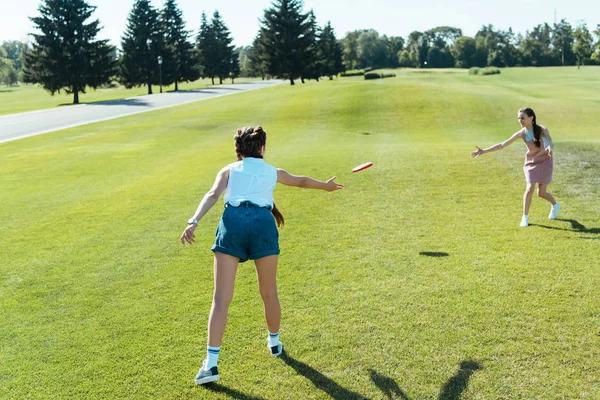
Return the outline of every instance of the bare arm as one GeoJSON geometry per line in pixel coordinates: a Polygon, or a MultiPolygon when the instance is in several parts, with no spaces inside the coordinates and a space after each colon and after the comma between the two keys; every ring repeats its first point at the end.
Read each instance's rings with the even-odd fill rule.
{"type": "Polygon", "coordinates": [[[517,139],[522,137],[522,130],[512,135],[510,138],[503,142],[497,144],[485,149],[482,149],[476,146],[477,150],[471,153],[471,157],[478,157],[483,154],[500,150],[508,146],[513,143],[517,139]]]}
{"type": "Polygon", "coordinates": [[[548,145],[545,149],[551,156],[552,154],[552,150],[554,146],[553,141],[551,137],[548,129],[544,126],[542,126],[542,134],[545,138],[548,145]]]}
{"type": "MultiPolygon", "coordinates": [[[[205,194],[192,218],[198,221],[212,208],[226,188],[228,183],[229,173],[229,165],[220,170],[211,189],[205,194]]],[[[188,225],[181,236],[181,241],[184,245],[186,240],[191,245],[194,241],[194,231],[197,225],[193,224],[188,224],[188,225]]]]}
{"type": "Polygon", "coordinates": [[[299,176],[293,175],[282,169],[277,169],[277,180],[278,182],[288,186],[292,186],[304,188],[317,189],[329,191],[333,191],[341,189],[345,186],[334,182],[335,176],[330,179],[326,181],[320,181],[307,176],[299,176]]]}

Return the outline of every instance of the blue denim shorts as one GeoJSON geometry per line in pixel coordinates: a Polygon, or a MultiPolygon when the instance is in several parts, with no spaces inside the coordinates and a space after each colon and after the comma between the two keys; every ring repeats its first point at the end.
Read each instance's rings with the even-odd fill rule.
{"type": "Polygon", "coordinates": [[[219,252],[239,258],[241,263],[249,259],[253,260],[272,255],[280,254],[278,239],[279,234],[274,217],[268,207],[260,207],[250,202],[243,202],[237,207],[226,204],[221,219],[217,228],[215,242],[211,249],[214,252],[219,252]]]}

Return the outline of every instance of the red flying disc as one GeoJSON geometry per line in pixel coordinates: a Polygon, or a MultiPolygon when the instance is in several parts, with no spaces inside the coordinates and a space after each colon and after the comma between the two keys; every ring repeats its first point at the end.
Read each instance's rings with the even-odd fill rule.
{"type": "Polygon", "coordinates": [[[362,164],[352,169],[352,172],[357,172],[368,168],[372,166],[373,164],[373,162],[368,162],[363,164],[362,164]]]}

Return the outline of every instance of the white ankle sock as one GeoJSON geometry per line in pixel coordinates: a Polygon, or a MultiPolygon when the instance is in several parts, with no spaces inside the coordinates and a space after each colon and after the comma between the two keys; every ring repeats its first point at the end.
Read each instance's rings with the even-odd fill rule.
{"type": "Polygon", "coordinates": [[[268,332],[268,343],[270,347],[275,346],[280,344],[279,335],[280,335],[280,331],[276,332],[278,333],[274,333],[268,332]]]}
{"type": "Polygon", "coordinates": [[[217,364],[218,359],[220,352],[220,347],[213,347],[207,346],[206,368],[210,369],[211,368],[218,365],[217,364]]]}

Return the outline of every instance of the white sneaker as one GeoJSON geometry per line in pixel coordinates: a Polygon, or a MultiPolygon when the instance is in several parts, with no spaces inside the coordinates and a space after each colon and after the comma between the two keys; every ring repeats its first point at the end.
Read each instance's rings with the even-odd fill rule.
{"type": "Polygon", "coordinates": [[[528,217],[527,215],[523,215],[522,219],[520,223],[520,227],[528,227],[528,217]]]}
{"type": "Polygon", "coordinates": [[[551,219],[556,219],[558,216],[560,208],[560,205],[557,201],[551,208],[550,214],[549,214],[548,218],[551,219]]]}

